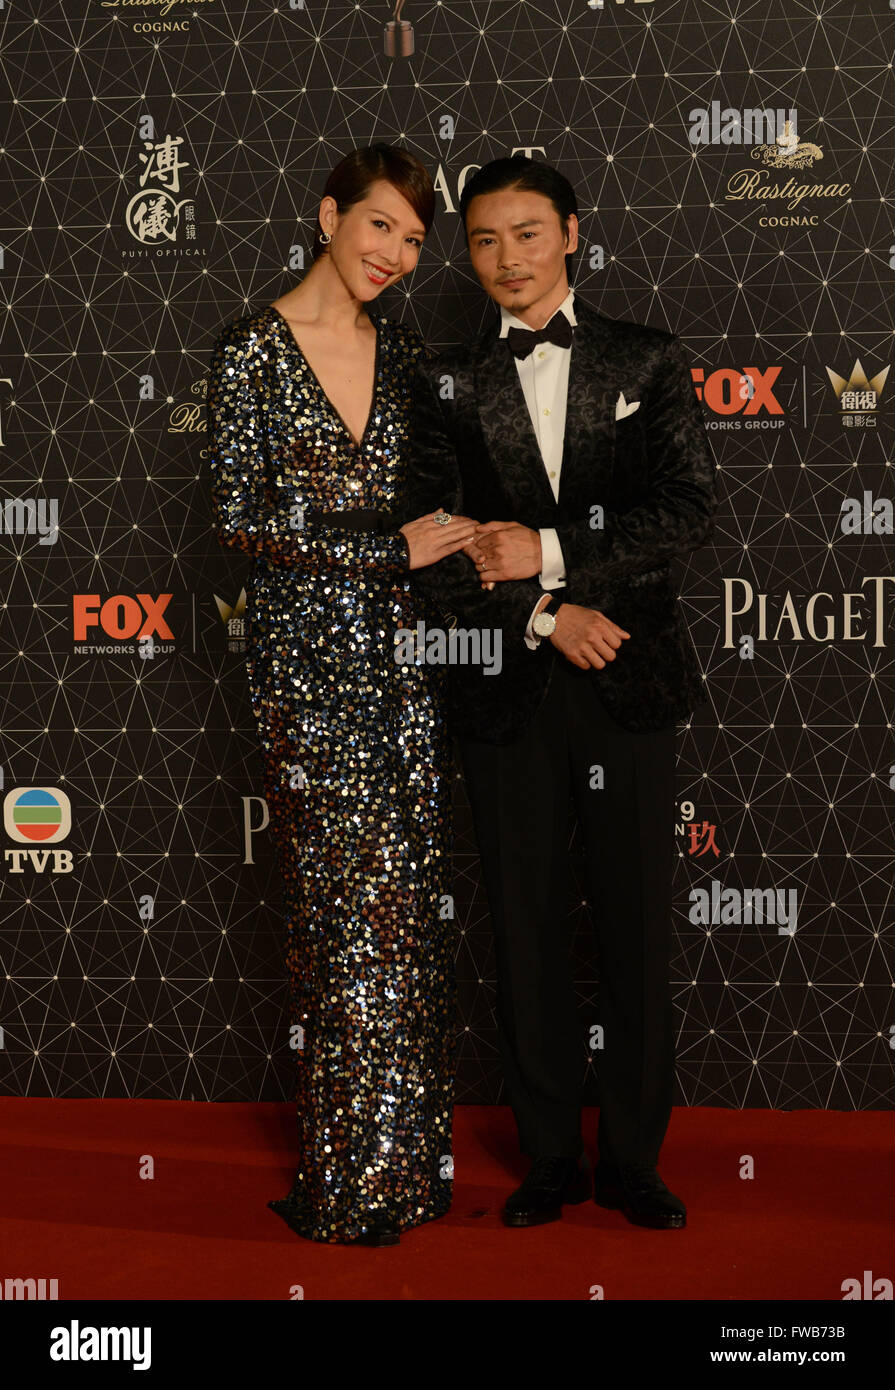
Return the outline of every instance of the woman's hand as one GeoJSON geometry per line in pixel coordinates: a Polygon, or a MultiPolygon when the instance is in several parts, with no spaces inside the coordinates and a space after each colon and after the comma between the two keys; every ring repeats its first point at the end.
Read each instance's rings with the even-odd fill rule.
{"type": "Polygon", "coordinates": [[[433,511],[401,527],[400,531],[406,538],[410,555],[410,570],[426,567],[465,547],[472,541],[477,523],[474,519],[463,516],[453,515],[451,521],[443,525],[433,522],[437,512],[433,511]]]}

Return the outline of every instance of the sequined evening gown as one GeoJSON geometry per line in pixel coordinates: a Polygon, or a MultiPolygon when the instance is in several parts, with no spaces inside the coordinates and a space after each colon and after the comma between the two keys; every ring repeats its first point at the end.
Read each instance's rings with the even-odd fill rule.
{"type": "Polygon", "coordinates": [[[377,334],[375,386],[370,416],[359,444],[330,403],[279,310],[268,307],[226,324],[214,345],[206,400],[212,501],[220,542],[252,556],[246,615],[248,685],[261,749],[264,789],[284,889],[287,967],[296,1040],[298,1163],[286,1218],[298,1233],[320,1241],[356,1240],[385,1218],[402,1230],[446,1213],[451,1201],[454,987],[451,930],[443,899],[450,891],[451,767],[443,668],[395,662],[395,632],[427,619],[410,593],[406,544],[389,516],[382,532],[349,530],[316,520],[313,513],[368,509],[399,515],[407,456],[411,373],[424,342],[411,327],[371,315],[377,334]]]}

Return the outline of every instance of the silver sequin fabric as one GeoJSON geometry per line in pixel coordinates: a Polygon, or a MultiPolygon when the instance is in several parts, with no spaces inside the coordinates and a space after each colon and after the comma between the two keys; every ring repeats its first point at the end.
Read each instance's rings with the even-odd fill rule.
{"type": "Polygon", "coordinates": [[[271,306],[225,324],[213,347],[206,397],[212,504],[219,542],[251,557],[246,610],[247,672],[261,755],[264,791],[284,893],[286,955],[297,1072],[298,1165],[289,1199],[289,1225],[312,1240],[352,1241],[385,1218],[402,1230],[446,1213],[451,1201],[454,992],[450,865],[452,771],[443,668],[395,661],[395,635],[425,617],[410,592],[406,545],[398,532],[349,532],[309,520],[306,512],[375,508],[400,514],[409,438],[411,377],[424,340],[410,327],[370,314],[377,333],[375,391],[365,432],[357,444],[324,393],[283,316],[271,306]]]}

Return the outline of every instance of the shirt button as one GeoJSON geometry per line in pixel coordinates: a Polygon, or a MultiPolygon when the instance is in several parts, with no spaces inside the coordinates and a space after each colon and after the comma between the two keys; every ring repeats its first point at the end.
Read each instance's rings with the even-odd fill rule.
{"type": "Polygon", "coordinates": [[[556,476],[555,470],[551,470],[549,474],[550,477],[552,478],[556,476]]]}
{"type": "Polygon", "coordinates": [[[550,414],[550,412],[549,408],[544,408],[543,413],[546,416],[550,414]]]}
{"type": "Polygon", "coordinates": [[[544,351],[542,350],[543,351],[539,351],[538,356],[539,358],[543,358],[545,355],[544,351]]]}

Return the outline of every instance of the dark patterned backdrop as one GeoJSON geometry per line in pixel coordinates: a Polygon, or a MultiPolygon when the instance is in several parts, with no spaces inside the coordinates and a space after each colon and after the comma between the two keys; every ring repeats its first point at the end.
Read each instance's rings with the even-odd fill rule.
{"type": "MultiPolygon", "coordinates": [[[[679,332],[689,355],[721,477],[722,506],[714,541],[681,570],[681,598],[707,678],[710,701],[680,733],[674,977],[679,1023],[678,1104],[882,1108],[895,1102],[892,575],[892,323],[893,15],[888,4],[729,0],[408,1],[395,31],[387,4],[148,0],[11,0],[0,13],[7,114],[3,168],[2,559],[0,758],[4,804],[0,978],[0,1088],[12,1093],[278,1100],[292,1093],[279,890],[242,661],[242,566],[213,539],[204,440],[205,368],[220,325],[273,300],[302,278],[325,174],[349,149],[381,138],[408,145],[428,166],[440,189],[437,219],[413,277],[376,306],[415,325],[436,349],[476,332],[494,311],[470,268],[456,210],[464,178],[487,159],[520,150],[558,166],[577,187],[581,230],[572,283],[601,312],[679,332]]],[[[463,790],[457,777],[456,930],[462,1005],[458,1099],[499,1100],[490,932],[463,790]]],[[[597,971],[570,830],[582,1043],[590,1099],[597,971]]]]}

